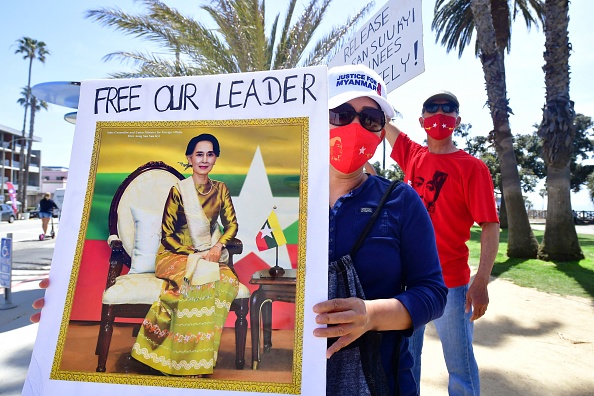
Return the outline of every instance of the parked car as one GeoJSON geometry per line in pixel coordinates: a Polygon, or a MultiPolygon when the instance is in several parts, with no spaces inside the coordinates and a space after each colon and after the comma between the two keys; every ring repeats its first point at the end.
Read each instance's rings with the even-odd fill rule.
{"type": "Polygon", "coordinates": [[[0,204],[0,211],[1,221],[8,221],[9,223],[13,223],[16,218],[12,206],[11,206],[7,204],[0,204]]]}

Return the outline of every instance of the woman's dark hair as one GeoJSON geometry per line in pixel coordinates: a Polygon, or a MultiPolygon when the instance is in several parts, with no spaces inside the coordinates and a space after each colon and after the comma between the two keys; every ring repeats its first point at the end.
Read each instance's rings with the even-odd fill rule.
{"type": "Polygon", "coordinates": [[[197,144],[202,141],[208,141],[212,143],[213,147],[213,151],[218,158],[220,155],[220,146],[218,141],[214,135],[208,134],[200,134],[200,135],[193,137],[189,142],[187,146],[186,152],[186,156],[191,156],[197,144]]]}

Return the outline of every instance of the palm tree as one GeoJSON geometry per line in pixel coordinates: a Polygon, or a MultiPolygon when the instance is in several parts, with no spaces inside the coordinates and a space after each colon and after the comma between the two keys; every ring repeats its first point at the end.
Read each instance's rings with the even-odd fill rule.
{"type": "MultiPolygon", "coordinates": [[[[17,47],[15,54],[23,53],[23,59],[29,59],[28,76],[27,89],[25,92],[26,96],[24,105],[25,110],[22,133],[22,139],[25,140],[25,131],[28,107],[30,107],[31,93],[31,85],[32,65],[34,60],[38,60],[42,63],[45,63],[46,56],[50,54],[46,47],[46,43],[27,37],[23,37],[17,40],[17,47]]],[[[29,179],[25,179],[25,173],[28,173],[28,169],[24,169],[21,167],[19,174],[19,181],[20,199],[22,203],[22,209],[26,208],[26,185],[29,179]]],[[[24,145],[22,143],[20,153],[20,163],[24,165],[24,145]]]]}
{"type": "Polygon", "coordinates": [[[517,163],[513,147],[513,138],[509,122],[509,111],[505,78],[504,49],[509,49],[511,33],[510,26],[518,11],[522,13],[528,27],[542,20],[542,0],[515,0],[512,14],[507,0],[437,0],[435,8],[435,16],[432,27],[437,30],[437,41],[443,33],[442,43],[448,51],[458,46],[460,56],[471,39],[473,31],[477,31],[476,50],[482,64],[485,77],[488,101],[494,128],[490,138],[494,143],[500,161],[501,175],[502,208],[506,207],[508,227],[508,256],[520,258],[536,258],[538,243],[532,232],[527,213],[525,209],[517,163]],[[535,10],[536,19],[529,10],[529,5],[535,10]]]}
{"type": "MultiPolygon", "coordinates": [[[[26,161],[25,147],[30,147],[25,136],[26,124],[27,111],[30,106],[30,102],[32,97],[31,89],[28,85],[21,90],[21,96],[16,102],[25,108],[25,117],[23,125],[22,134],[21,138],[15,140],[20,142],[19,168],[18,181],[17,201],[21,202],[21,210],[24,211],[26,207],[25,205],[26,193],[26,184],[28,184],[28,180],[24,182],[27,168],[25,167],[26,161]]],[[[14,145],[15,139],[13,139],[13,156],[16,151],[14,145]]]]}
{"type": "MultiPolygon", "coordinates": [[[[466,46],[471,43],[472,38],[475,27],[475,23],[470,5],[471,0],[436,0],[434,17],[432,23],[432,29],[436,31],[436,42],[441,38],[441,44],[446,47],[447,53],[458,47],[458,56],[461,57],[466,46]]],[[[509,54],[511,47],[511,25],[519,12],[522,16],[528,29],[533,25],[537,26],[544,23],[544,10],[542,0],[513,0],[513,13],[508,0],[491,0],[491,11],[497,46],[501,49],[506,49],[509,54]]],[[[475,43],[475,55],[479,55],[478,39],[475,43]]]]}
{"type": "Polygon", "coordinates": [[[132,62],[136,67],[136,71],[111,74],[115,78],[154,77],[231,73],[290,68],[324,63],[340,46],[342,39],[373,6],[372,1],[342,25],[331,29],[329,33],[312,46],[310,44],[332,0],[311,0],[299,17],[291,25],[297,0],[290,0],[282,25],[279,27],[280,13],[275,17],[268,35],[265,30],[265,0],[213,0],[210,5],[199,6],[215,21],[215,29],[209,28],[189,16],[185,16],[157,0],[141,0],[147,9],[143,15],[131,15],[118,8],[104,8],[87,11],[86,16],[105,25],[157,44],[167,51],[165,56],[144,52],[116,52],[106,55],[105,60],[116,59],[132,62]]]}
{"type": "Polygon", "coordinates": [[[36,96],[30,95],[30,107],[31,111],[29,131],[29,136],[27,142],[28,149],[26,154],[25,165],[24,170],[25,168],[24,180],[25,182],[22,187],[23,195],[26,198],[23,202],[23,211],[27,206],[27,189],[29,177],[29,169],[31,161],[31,156],[32,146],[34,134],[34,128],[35,116],[36,112],[42,109],[48,110],[48,103],[42,100],[37,100],[36,96]]]}
{"type": "Polygon", "coordinates": [[[545,231],[538,255],[541,259],[566,261],[583,259],[584,257],[580,247],[573,219],[570,196],[570,165],[573,142],[576,132],[574,124],[575,113],[573,103],[570,99],[569,85],[570,81],[568,61],[571,47],[568,38],[569,0],[545,0],[545,50],[544,54],[545,64],[543,68],[545,72],[546,102],[543,111],[543,119],[537,134],[543,139],[543,158],[547,166],[547,192],[549,196],[545,231]]]}

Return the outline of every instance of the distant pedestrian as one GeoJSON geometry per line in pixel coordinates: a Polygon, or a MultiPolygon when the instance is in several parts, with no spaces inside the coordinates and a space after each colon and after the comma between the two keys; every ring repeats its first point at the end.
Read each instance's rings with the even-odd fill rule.
{"type": "Polygon", "coordinates": [[[43,240],[45,237],[50,219],[53,215],[53,209],[59,209],[55,202],[51,198],[51,193],[45,193],[43,197],[39,203],[39,216],[42,222],[42,227],[43,231],[42,238],[40,235],[40,239],[43,240]]]}

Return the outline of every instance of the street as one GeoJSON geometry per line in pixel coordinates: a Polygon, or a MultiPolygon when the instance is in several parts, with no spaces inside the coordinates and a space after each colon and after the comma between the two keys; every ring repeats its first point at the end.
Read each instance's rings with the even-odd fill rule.
{"type": "MultiPolygon", "coordinates": [[[[55,244],[55,239],[47,237],[44,241],[38,240],[42,230],[40,219],[31,219],[29,220],[18,220],[13,223],[4,222],[0,222],[0,237],[3,238],[7,237],[8,233],[12,233],[13,249],[13,275],[12,284],[14,288],[23,282],[39,279],[46,276],[49,272],[55,244]]],[[[57,237],[58,223],[58,218],[54,219],[54,228],[57,237]]],[[[49,235],[51,228],[51,222],[48,231],[49,235]]]]}
{"type": "MultiPolygon", "coordinates": [[[[12,232],[13,249],[12,270],[12,291],[13,295],[19,291],[21,285],[25,283],[37,281],[48,275],[55,245],[55,239],[49,237],[42,241],[38,240],[42,230],[40,219],[32,219],[28,220],[18,220],[13,223],[4,222],[0,222],[0,238],[5,238],[12,232]]],[[[1,326],[5,323],[6,311],[0,311],[3,320],[0,323],[0,332],[4,331],[1,326]]],[[[54,219],[54,227],[57,236],[58,224],[58,219],[54,219]]],[[[51,223],[47,233],[49,234],[51,227],[51,223]]],[[[3,295],[0,307],[4,301],[3,295]]]]}
{"type": "MultiPolygon", "coordinates": [[[[13,223],[9,223],[5,221],[0,222],[0,236],[5,237],[7,233],[13,233],[13,242],[28,242],[39,241],[38,238],[42,231],[41,226],[41,220],[37,218],[36,219],[22,220],[17,220],[13,223]]],[[[54,217],[54,226],[57,231],[59,219],[54,217]]],[[[51,221],[47,231],[49,235],[51,228],[51,221]]]]}

